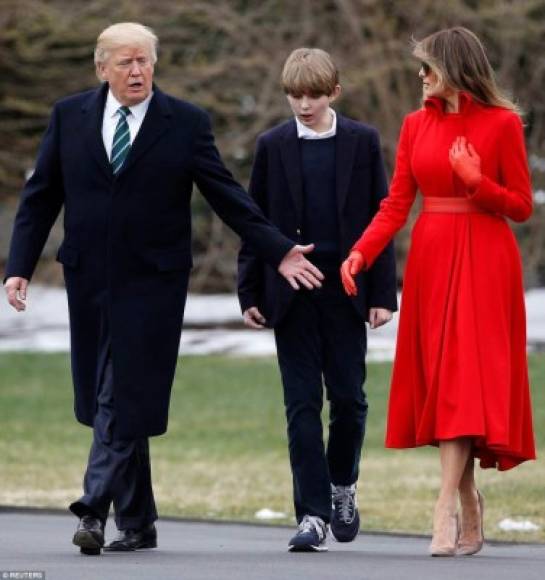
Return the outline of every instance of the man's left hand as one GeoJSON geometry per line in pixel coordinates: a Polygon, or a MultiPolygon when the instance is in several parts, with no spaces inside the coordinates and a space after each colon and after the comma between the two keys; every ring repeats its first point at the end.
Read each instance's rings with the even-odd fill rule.
{"type": "Polygon", "coordinates": [[[393,316],[392,311],[382,308],[378,308],[370,308],[369,313],[369,324],[371,329],[377,328],[385,324],[391,320],[393,316]]]}
{"type": "Polygon", "coordinates": [[[299,290],[301,284],[309,290],[321,287],[321,281],[325,278],[320,270],[303,256],[313,251],[315,245],[311,244],[306,246],[296,245],[285,255],[278,267],[279,273],[287,280],[294,290],[299,290]]]}

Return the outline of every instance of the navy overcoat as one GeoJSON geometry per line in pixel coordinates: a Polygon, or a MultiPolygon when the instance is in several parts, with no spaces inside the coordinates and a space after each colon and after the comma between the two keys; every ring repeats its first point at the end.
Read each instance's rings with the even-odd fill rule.
{"type": "Polygon", "coordinates": [[[265,219],[260,210],[225,168],[215,146],[208,115],[198,107],[165,94],[155,85],[149,108],[121,171],[114,178],[102,140],[102,119],[108,84],[98,89],[63,99],[54,106],[50,123],[40,147],[34,173],[25,186],[15,222],[6,274],[30,279],[54,221],[64,206],[64,240],[58,251],[58,260],[63,264],[70,314],[72,371],[75,390],[75,411],[77,419],[88,426],[93,424],[105,334],[109,337],[113,368],[117,438],[135,438],[161,434],[166,430],[171,387],[176,365],[190,268],[192,264],[190,200],[194,181],[218,215],[241,236],[275,269],[293,244],[265,219]]]}

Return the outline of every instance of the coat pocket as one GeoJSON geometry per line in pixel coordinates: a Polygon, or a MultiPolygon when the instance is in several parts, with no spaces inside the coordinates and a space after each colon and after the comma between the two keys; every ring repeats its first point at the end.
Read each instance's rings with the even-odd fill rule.
{"type": "Polygon", "coordinates": [[[76,268],[79,263],[79,250],[63,243],[59,248],[57,253],[56,260],[62,264],[66,267],[71,268],[76,268]]]}

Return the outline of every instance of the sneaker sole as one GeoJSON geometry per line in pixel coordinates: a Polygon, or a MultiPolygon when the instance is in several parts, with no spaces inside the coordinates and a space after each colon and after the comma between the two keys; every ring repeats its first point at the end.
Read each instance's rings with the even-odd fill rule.
{"type": "Polygon", "coordinates": [[[332,530],[331,534],[334,539],[339,543],[349,543],[354,541],[358,535],[359,534],[359,530],[352,536],[345,536],[339,535],[339,537],[338,538],[332,530]]]}
{"type": "Polygon", "coordinates": [[[303,545],[297,546],[299,545],[288,545],[288,551],[293,552],[327,552],[329,547],[325,546],[303,545]]]}

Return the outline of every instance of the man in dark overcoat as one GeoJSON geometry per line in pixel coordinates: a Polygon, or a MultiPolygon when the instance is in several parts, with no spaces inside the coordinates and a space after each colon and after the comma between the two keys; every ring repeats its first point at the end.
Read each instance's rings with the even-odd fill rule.
{"type": "Polygon", "coordinates": [[[25,185],[15,222],[4,282],[9,303],[19,311],[24,310],[28,284],[52,226],[64,206],[64,239],[56,258],[63,265],[70,316],[72,370],[75,392],[75,415],[80,422],[94,428],[93,441],[84,481],[84,495],[69,507],[80,520],[73,541],[85,554],[99,554],[104,544],[104,526],[112,501],[119,535],[106,549],[129,551],[157,546],[156,511],[151,482],[148,437],[166,432],[171,388],[176,367],[189,275],[192,264],[190,199],[194,182],[217,214],[295,287],[318,287],[323,274],[303,256],[313,247],[297,245],[273,227],[224,166],[215,145],[208,116],[201,108],[167,95],[153,83],[157,38],[149,28],[133,23],[119,23],[105,29],[98,38],[95,54],[96,73],[103,82],[100,88],[63,99],[55,104],[49,125],[41,144],[34,173],[25,185]]]}

